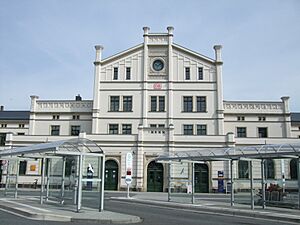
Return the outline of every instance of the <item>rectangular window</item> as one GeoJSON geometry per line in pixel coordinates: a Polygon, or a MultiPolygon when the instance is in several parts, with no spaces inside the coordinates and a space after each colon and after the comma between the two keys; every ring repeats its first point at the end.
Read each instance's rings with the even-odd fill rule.
{"type": "Polygon", "coordinates": [[[197,135],[207,135],[207,125],[197,125],[197,135]]]}
{"type": "Polygon", "coordinates": [[[131,112],[132,110],[132,96],[123,96],[123,111],[127,112],[131,112]]]}
{"type": "Polygon", "coordinates": [[[184,135],[193,135],[193,125],[184,125],[183,129],[184,127],[184,135]]]}
{"type": "Polygon", "coordinates": [[[80,126],[76,125],[72,126],[71,127],[71,136],[78,136],[80,132],[80,126]]]}
{"type": "Polygon", "coordinates": [[[244,121],[245,119],[245,117],[243,116],[238,116],[237,119],[239,121],[244,121]]]}
{"type": "Polygon", "coordinates": [[[60,134],[60,126],[58,125],[52,125],[51,128],[51,136],[59,136],[60,134]]]}
{"type": "Polygon", "coordinates": [[[193,110],[193,97],[191,96],[184,96],[183,99],[183,111],[186,112],[192,112],[193,110]]]}
{"type": "Polygon", "coordinates": [[[185,80],[190,80],[190,67],[186,67],[185,70],[185,80]]]}
{"type": "Polygon", "coordinates": [[[206,112],[206,97],[201,96],[197,96],[197,112],[206,112]]]}
{"type": "Polygon", "coordinates": [[[242,137],[240,138],[247,137],[246,127],[237,127],[237,137],[242,137]]]}
{"type": "Polygon", "coordinates": [[[259,139],[260,138],[267,138],[268,136],[268,132],[267,128],[263,127],[265,128],[260,128],[262,127],[258,128],[259,139]]]}
{"type": "Polygon", "coordinates": [[[77,114],[73,115],[72,114],[72,119],[75,120],[79,120],[80,119],[80,115],[75,115],[77,114]]]}
{"type": "Polygon", "coordinates": [[[199,67],[198,70],[198,80],[203,80],[203,67],[199,67]]]}
{"type": "Polygon", "coordinates": [[[52,119],[55,120],[59,120],[60,116],[57,114],[56,114],[52,116],[52,119]]]}
{"type": "Polygon", "coordinates": [[[118,80],[118,68],[116,67],[114,67],[113,80],[118,80]]]}
{"type": "Polygon", "coordinates": [[[159,111],[161,112],[165,111],[165,96],[159,96],[159,111]]]}
{"type": "Polygon", "coordinates": [[[0,133],[0,146],[5,146],[6,138],[6,133],[0,133]]]}
{"type": "Polygon", "coordinates": [[[132,134],[132,125],[130,124],[122,124],[122,134],[132,134]]]}
{"type": "Polygon", "coordinates": [[[27,161],[20,161],[19,166],[19,175],[25,175],[26,173],[27,165],[27,161]]]}
{"type": "Polygon", "coordinates": [[[25,124],[19,124],[19,128],[24,128],[25,126],[25,124]]]}
{"type": "Polygon", "coordinates": [[[157,126],[157,124],[150,124],[150,128],[156,128],[157,126]]]}
{"type": "Polygon", "coordinates": [[[18,132],[17,135],[25,135],[25,133],[23,132],[18,132]]]}
{"type": "Polygon", "coordinates": [[[265,121],[266,119],[266,117],[262,116],[264,117],[258,117],[258,120],[261,121],[265,121]]]}
{"type": "Polygon", "coordinates": [[[120,101],[120,97],[118,96],[110,96],[110,111],[117,112],[115,111],[119,111],[120,101]]]}
{"type": "Polygon", "coordinates": [[[158,124],[158,128],[165,128],[165,124],[158,124]]]}
{"type": "Polygon", "coordinates": [[[157,96],[151,96],[151,106],[150,111],[153,112],[157,111],[157,96]]]}
{"type": "Polygon", "coordinates": [[[131,78],[131,68],[130,67],[126,67],[126,80],[130,80],[131,78]]]}
{"type": "Polygon", "coordinates": [[[109,124],[109,134],[118,134],[119,126],[118,124],[109,124]]]}

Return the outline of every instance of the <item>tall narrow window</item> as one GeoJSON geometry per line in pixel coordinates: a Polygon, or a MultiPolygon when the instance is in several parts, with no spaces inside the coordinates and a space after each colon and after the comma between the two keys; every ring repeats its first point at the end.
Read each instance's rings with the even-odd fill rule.
{"type": "Polygon", "coordinates": [[[118,124],[109,124],[109,134],[118,134],[119,126],[118,124]]]}
{"type": "Polygon", "coordinates": [[[207,125],[199,124],[197,126],[197,135],[207,135],[207,125]]]}
{"type": "Polygon", "coordinates": [[[76,125],[72,126],[71,127],[71,136],[78,136],[80,132],[80,126],[76,125]]]}
{"type": "Polygon", "coordinates": [[[258,132],[259,138],[267,138],[268,136],[268,132],[267,128],[263,127],[263,129],[261,126],[259,129],[258,127],[258,132]]]}
{"type": "Polygon", "coordinates": [[[130,124],[122,124],[122,134],[132,134],[132,125],[130,124]]]}
{"type": "Polygon", "coordinates": [[[6,138],[6,133],[0,133],[0,146],[5,146],[6,138]]]}
{"type": "Polygon", "coordinates": [[[126,80],[130,80],[131,78],[131,68],[130,67],[126,67],[126,80]]]}
{"type": "Polygon", "coordinates": [[[116,67],[114,67],[113,80],[118,80],[118,68],[116,67]]]}
{"type": "Polygon", "coordinates": [[[265,178],[268,179],[273,179],[275,178],[275,174],[274,161],[271,159],[266,159],[264,162],[265,178]]]}
{"type": "Polygon", "coordinates": [[[123,111],[127,112],[131,112],[132,110],[132,96],[123,96],[123,111]]]}
{"type": "Polygon", "coordinates": [[[159,96],[159,111],[161,112],[165,111],[165,96],[159,96]]]}
{"type": "Polygon", "coordinates": [[[197,112],[206,112],[206,97],[202,96],[197,96],[197,112]]]}
{"type": "Polygon", "coordinates": [[[237,127],[237,137],[247,137],[246,127],[237,127]]]}
{"type": "Polygon", "coordinates": [[[120,100],[119,96],[110,96],[110,111],[115,111],[113,112],[119,111],[120,101],[120,100]]]}
{"type": "Polygon", "coordinates": [[[295,180],[298,179],[297,164],[297,159],[292,159],[290,162],[290,173],[291,179],[295,180]]]}
{"type": "Polygon", "coordinates": [[[157,111],[157,96],[151,96],[151,106],[150,111],[153,112],[157,111]]]}
{"type": "Polygon", "coordinates": [[[238,163],[238,170],[239,178],[244,179],[248,179],[249,177],[249,165],[248,161],[239,160],[238,163]]]}
{"type": "Polygon", "coordinates": [[[185,80],[190,80],[190,67],[185,67],[185,80]]]}
{"type": "Polygon", "coordinates": [[[184,96],[183,99],[183,111],[186,112],[192,112],[193,110],[193,97],[191,96],[184,96]]]}
{"type": "Polygon", "coordinates": [[[58,125],[52,125],[51,128],[51,135],[54,136],[59,136],[60,134],[60,126],[58,125]]]}
{"type": "Polygon", "coordinates": [[[183,125],[184,133],[184,135],[193,135],[193,125],[189,124],[190,125],[183,125]]]}
{"type": "Polygon", "coordinates": [[[26,173],[27,165],[27,161],[20,161],[19,166],[19,175],[25,175],[26,173]]]}
{"type": "Polygon", "coordinates": [[[203,67],[199,67],[198,70],[198,80],[203,80],[203,67]]]}

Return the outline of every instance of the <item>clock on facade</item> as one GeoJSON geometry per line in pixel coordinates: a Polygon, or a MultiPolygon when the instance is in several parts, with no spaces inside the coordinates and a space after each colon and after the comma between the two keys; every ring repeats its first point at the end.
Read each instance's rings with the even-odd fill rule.
{"type": "Polygon", "coordinates": [[[162,60],[158,59],[156,59],[155,61],[154,59],[153,65],[153,69],[156,71],[160,71],[164,68],[164,64],[162,60]]]}

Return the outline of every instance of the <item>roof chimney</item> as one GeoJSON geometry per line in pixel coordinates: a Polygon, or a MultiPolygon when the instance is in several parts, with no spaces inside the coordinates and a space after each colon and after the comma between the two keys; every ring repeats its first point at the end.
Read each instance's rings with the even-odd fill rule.
{"type": "Polygon", "coordinates": [[[81,101],[82,99],[82,98],[79,93],[76,97],[75,95],[75,100],[77,101],[81,101]]]}
{"type": "Polygon", "coordinates": [[[4,106],[2,104],[0,107],[0,111],[4,111],[4,106]]]}

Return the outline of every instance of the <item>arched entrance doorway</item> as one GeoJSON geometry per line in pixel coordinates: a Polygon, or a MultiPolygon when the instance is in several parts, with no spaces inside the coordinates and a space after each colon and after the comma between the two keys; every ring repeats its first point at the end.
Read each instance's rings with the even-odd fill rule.
{"type": "Polygon", "coordinates": [[[107,190],[118,190],[118,165],[116,161],[112,160],[107,160],[105,163],[105,176],[104,189],[107,190]]]}
{"type": "Polygon", "coordinates": [[[196,163],[195,166],[195,171],[194,169],[195,177],[195,192],[198,193],[208,193],[209,191],[209,174],[208,167],[206,164],[202,164],[196,163]]]}
{"type": "Polygon", "coordinates": [[[163,168],[162,164],[158,163],[157,163],[154,161],[153,161],[149,163],[147,169],[147,191],[150,192],[163,192],[163,168]]]}

